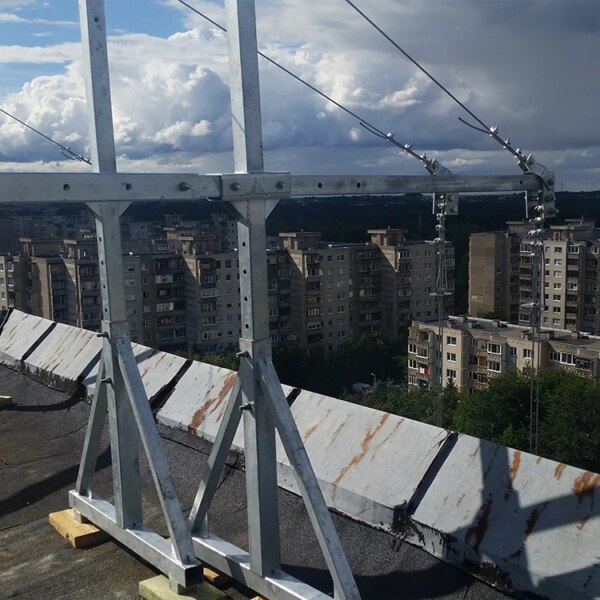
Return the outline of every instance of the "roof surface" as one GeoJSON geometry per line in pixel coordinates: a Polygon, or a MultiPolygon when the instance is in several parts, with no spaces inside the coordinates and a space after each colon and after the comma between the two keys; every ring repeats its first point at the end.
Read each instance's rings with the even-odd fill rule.
{"type": "MultiPolygon", "coordinates": [[[[154,571],[116,543],[109,542],[92,549],[74,550],[48,524],[48,513],[68,508],[67,492],[74,486],[89,410],[84,394],[72,396],[50,389],[22,374],[0,365],[0,394],[13,395],[13,406],[0,410],[0,596],[45,600],[57,598],[82,599],[130,598],[137,596],[137,582],[154,575],[154,571]]],[[[334,519],[363,597],[377,599],[500,600],[505,595],[478,581],[466,573],[387,533],[334,513],[334,519]]],[[[279,490],[283,563],[288,572],[326,591],[330,590],[329,577],[300,498],[284,490],[279,490]]],[[[238,455],[230,453],[229,466],[210,513],[211,529],[218,535],[242,547],[247,547],[245,482],[238,455]]],[[[172,475],[185,511],[190,509],[198,482],[198,474],[210,448],[208,442],[179,431],[159,426],[172,475]]],[[[150,525],[165,534],[160,511],[145,462],[142,458],[142,475],[144,483],[144,510],[150,525]]],[[[100,455],[94,488],[101,496],[110,497],[110,454],[107,447],[100,455]]]]}

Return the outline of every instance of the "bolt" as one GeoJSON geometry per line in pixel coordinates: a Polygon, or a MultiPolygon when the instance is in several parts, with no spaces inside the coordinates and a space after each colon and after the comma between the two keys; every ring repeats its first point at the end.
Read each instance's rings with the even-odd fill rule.
{"type": "Polygon", "coordinates": [[[244,411],[251,410],[253,407],[253,403],[249,402],[250,403],[244,403],[240,405],[239,409],[240,411],[244,411]]]}
{"type": "Polygon", "coordinates": [[[244,358],[249,356],[249,355],[248,351],[242,351],[240,352],[239,352],[235,355],[239,358],[244,358]]]}
{"type": "Polygon", "coordinates": [[[112,385],[112,379],[109,377],[108,377],[100,380],[100,383],[103,383],[112,385]]]}
{"type": "Polygon", "coordinates": [[[231,184],[230,189],[233,191],[238,191],[242,188],[241,187],[240,183],[235,182],[231,184]]]}
{"type": "Polygon", "coordinates": [[[181,182],[179,185],[179,190],[183,192],[188,191],[192,188],[191,187],[188,183],[184,182],[181,182]]]}
{"type": "Polygon", "coordinates": [[[63,186],[63,190],[65,191],[69,191],[70,187],[70,185],[68,184],[64,184],[63,186]]]}
{"type": "Polygon", "coordinates": [[[102,332],[100,333],[96,333],[96,337],[103,338],[109,339],[109,335],[108,332],[102,332]]]}
{"type": "Polygon", "coordinates": [[[276,188],[280,190],[283,190],[285,187],[285,183],[282,181],[278,181],[276,185],[276,188]]]}

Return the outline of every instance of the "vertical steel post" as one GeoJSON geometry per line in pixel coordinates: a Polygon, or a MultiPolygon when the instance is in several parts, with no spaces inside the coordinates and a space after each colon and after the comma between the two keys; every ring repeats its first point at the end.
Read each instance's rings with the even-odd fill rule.
{"type": "MultiPolygon", "coordinates": [[[[240,348],[247,358],[249,369],[240,369],[242,405],[250,409],[244,411],[244,427],[247,487],[249,549],[252,570],[264,577],[280,569],[280,552],[276,463],[275,426],[257,375],[257,360],[271,355],[268,313],[268,295],[266,253],[266,219],[268,212],[265,199],[258,198],[233,202],[238,214],[238,244],[240,269],[241,319],[242,330],[240,348]]],[[[235,173],[259,173],[263,171],[262,130],[256,33],[255,5],[253,0],[226,0],[232,118],[235,173]]]]}
{"type": "MultiPolygon", "coordinates": [[[[96,216],[96,229],[102,301],[102,328],[105,335],[102,357],[105,369],[105,378],[97,383],[97,387],[105,386],[108,399],[115,503],[118,526],[129,528],[142,523],[142,514],[137,433],[134,416],[127,396],[117,357],[116,340],[123,337],[129,343],[123,282],[123,265],[120,229],[120,217],[129,203],[89,203],[96,216]]],[[[80,0],[79,5],[88,107],[91,159],[94,170],[99,173],[116,173],[116,158],[114,140],[104,6],[101,0],[80,0]]]]}
{"type": "MultiPolygon", "coordinates": [[[[202,570],[194,554],[190,533],[182,514],[144,387],[131,346],[127,319],[123,275],[123,259],[119,218],[130,203],[115,201],[88,203],[95,215],[102,303],[102,327],[103,347],[95,397],[90,417],[76,489],[71,495],[71,505],[85,508],[85,516],[101,521],[115,536],[168,574],[171,588],[178,592],[202,579],[202,570]],[[139,461],[138,429],[172,541],[168,544],[156,534],[143,526],[139,461]],[[107,503],[95,502],[91,490],[91,481],[100,444],[106,404],[108,406],[114,494],[114,517],[107,503]]],[[[104,9],[103,0],[79,0],[80,20],[84,57],[93,168],[99,173],[116,173],[116,167],[104,9]]]]}

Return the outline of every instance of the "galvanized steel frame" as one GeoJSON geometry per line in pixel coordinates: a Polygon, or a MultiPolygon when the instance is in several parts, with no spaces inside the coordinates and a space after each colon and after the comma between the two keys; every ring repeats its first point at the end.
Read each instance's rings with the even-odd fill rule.
{"type": "Polygon", "coordinates": [[[70,503],[82,519],[89,519],[167,575],[174,590],[181,590],[201,580],[200,558],[271,599],[324,599],[328,596],[282,572],[280,559],[275,444],[276,430],[295,473],[312,524],[332,576],[335,598],[347,600],[361,598],[272,362],[268,318],[265,220],[281,198],[311,195],[381,195],[413,192],[430,193],[512,191],[540,192],[543,179],[533,174],[513,176],[292,176],[288,173],[264,173],[254,0],[226,0],[235,169],[235,174],[211,175],[183,174],[117,174],[116,166],[103,0],[79,0],[94,174],[0,174],[0,202],[86,202],[96,215],[96,222],[103,309],[103,350],[76,488],[70,492],[70,503]],[[159,436],[131,346],[125,309],[120,231],[120,217],[131,202],[211,198],[228,202],[237,212],[242,316],[241,365],[187,525],[171,479],[159,436]],[[248,553],[208,533],[207,513],[225,465],[226,456],[242,416],[244,420],[249,539],[248,553]],[[169,542],[143,525],[138,446],[138,434],[147,457],[170,534],[169,542]],[[113,461],[114,506],[92,494],[92,482],[107,410],[113,461]]]}

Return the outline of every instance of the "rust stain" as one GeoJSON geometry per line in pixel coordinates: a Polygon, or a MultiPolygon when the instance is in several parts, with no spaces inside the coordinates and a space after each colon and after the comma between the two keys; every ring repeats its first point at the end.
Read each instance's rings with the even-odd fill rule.
{"type": "Polygon", "coordinates": [[[554,474],[554,475],[557,480],[561,480],[560,479],[564,471],[566,465],[562,463],[560,463],[560,465],[559,463],[555,469],[554,474]]]}
{"type": "Polygon", "coordinates": [[[456,503],[457,508],[461,503],[465,497],[465,496],[464,492],[458,499],[456,503]]]}
{"type": "Polygon", "coordinates": [[[343,422],[338,425],[331,438],[329,445],[329,447],[332,445],[339,434],[346,424],[347,423],[343,422]]]}
{"type": "Polygon", "coordinates": [[[480,448],[478,445],[475,449],[469,456],[472,458],[476,457],[479,454],[480,448]]]}
{"type": "Polygon", "coordinates": [[[521,452],[519,451],[515,451],[512,462],[511,469],[511,481],[514,481],[518,472],[521,462],[521,452]]]}
{"type": "Polygon", "coordinates": [[[600,475],[587,471],[575,480],[572,490],[578,498],[578,504],[582,501],[585,496],[589,496],[593,499],[594,492],[600,481],[600,475]]]}
{"type": "Polygon", "coordinates": [[[350,468],[360,462],[366,454],[373,439],[382,428],[390,415],[389,413],[385,413],[381,418],[374,430],[369,430],[361,443],[361,451],[354,456],[343,468],[338,476],[333,482],[336,486],[344,477],[350,468]]]}
{"type": "Polygon", "coordinates": [[[513,457],[511,467],[510,477],[507,483],[507,489],[504,495],[504,499],[508,500],[513,490],[513,484],[519,470],[521,462],[521,451],[515,451],[513,457]]]}
{"type": "Polygon", "coordinates": [[[318,426],[318,424],[315,424],[307,429],[302,437],[306,440],[314,433],[318,426]]]}
{"type": "Polygon", "coordinates": [[[529,518],[526,521],[526,526],[525,531],[523,537],[524,542],[526,542],[529,536],[532,532],[540,517],[547,505],[545,503],[542,508],[534,508],[531,513],[529,518]]]}
{"type": "Polygon", "coordinates": [[[543,457],[538,457],[536,460],[536,464],[539,464],[541,462],[542,458],[543,457]]]}
{"type": "Polygon", "coordinates": [[[580,520],[576,528],[580,531],[584,528],[586,524],[589,519],[589,515],[580,520]]]}
{"type": "Polygon", "coordinates": [[[206,401],[194,414],[188,427],[188,431],[195,432],[214,408],[220,404],[231,390],[233,387],[237,374],[236,372],[231,372],[226,378],[222,388],[216,397],[214,397],[206,401]]]}
{"type": "Polygon", "coordinates": [[[468,543],[472,543],[474,551],[478,553],[482,541],[487,529],[491,512],[492,502],[492,498],[489,498],[482,506],[480,514],[475,523],[466,533],[465,540],[468,543]]]}

